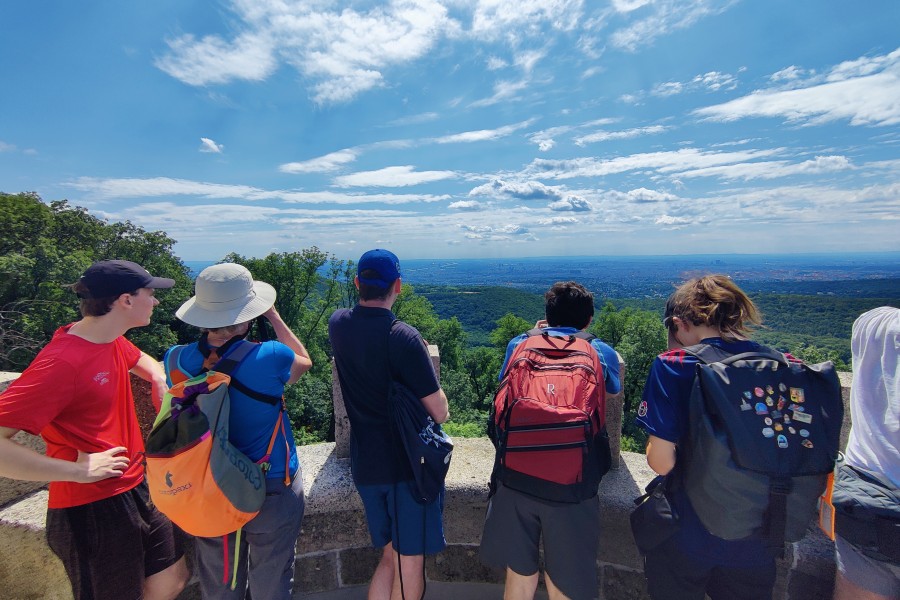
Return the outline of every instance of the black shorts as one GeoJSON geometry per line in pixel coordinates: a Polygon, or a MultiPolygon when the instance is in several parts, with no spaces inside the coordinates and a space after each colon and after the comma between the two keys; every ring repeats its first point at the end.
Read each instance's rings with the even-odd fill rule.
{"type": "Polygon", "coordinates": [[[145,578],[160,572],[175,564],[183,555],[184,534],[151,504],[146,483],[142,483],[133,489],[115,496],[80,506],[57,509],[48,509],[46,531],[49,546],[62,561],[71,583],[75,600],[138,600],[142,597],[145,578]]]}
{"type": "Polygon", "coordinates": [[[501,484],[489,504],[480,549],[480,558],[485,564],[510,569],[517,574],[528,576],[537,573],[539,568],[539,546],[543,538],[544,562],[545,570],[556,587],[570,599],[579,600],[596,598],[598,594],[597,557],[599,545],[599,501],[596,497],[577,503],[546,502],[507,488],[501,484]]]}

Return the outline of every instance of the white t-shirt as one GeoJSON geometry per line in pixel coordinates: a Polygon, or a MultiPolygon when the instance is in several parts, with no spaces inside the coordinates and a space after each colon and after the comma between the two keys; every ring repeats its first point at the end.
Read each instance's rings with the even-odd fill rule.
{"type": "Polygon", "coordinates": [[[900,308],[880,307],[862,314],[854,323],[851,343],[852,351],[853,377],[850,400],[852,427],[845,455],[847,463],[882,474],[900,488],[900,357],[900,308]]]}

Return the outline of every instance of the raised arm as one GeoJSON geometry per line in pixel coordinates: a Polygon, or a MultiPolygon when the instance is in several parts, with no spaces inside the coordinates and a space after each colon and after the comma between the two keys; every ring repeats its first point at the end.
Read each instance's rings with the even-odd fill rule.
{"type": "Polygon", "coordinates": [[[291,373],[287,383],[291,384],[297,381],[303,373],[309,370],[312,366],[312,361],[305,347],[296,335],[283,320],[277,311],[274,306],[262,314],[272,326],[279,341],[293,350],[295,354],[294,362],[291,367],[291,373]]]}

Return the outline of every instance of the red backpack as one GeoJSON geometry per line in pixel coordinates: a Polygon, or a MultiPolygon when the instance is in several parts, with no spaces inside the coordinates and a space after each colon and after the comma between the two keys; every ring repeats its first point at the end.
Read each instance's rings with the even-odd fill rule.
{"type": "Polygon", "coordinates": [[[598,354],[589,342],[596,337],[585,332],[559,337],[534,328],[511,355],[503,378],[494,398],[488,432],[497,450],[491,485],[492,494],[498,481],[507,487],[543,499],[562,502],[578,502],[596,496],[599,482],[610,466],[610,451],[605,426],[605,394],[603,370],[598,354]]]}

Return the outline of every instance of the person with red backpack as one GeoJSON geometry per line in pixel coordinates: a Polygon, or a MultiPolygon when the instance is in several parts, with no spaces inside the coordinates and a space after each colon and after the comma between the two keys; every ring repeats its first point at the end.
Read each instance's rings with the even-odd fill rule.
{"type": "Polygon", "coordinates": [[[237,531],[222,537],[195,537],[196,570],[203,599],[242,600],[248,591],[255,600],[286,600],[292,597],[296,542],[299,535],[305,506],[302,476],[289,419],[283,407],[284,386],[295,382],[313,366],[308,351],[275,310],[276,290],[268,283],[253,280],[251,272],[240,264],[224,263],[208,267],[199,274],[195,283],[195,294],[176,311],[176,316],[185,323],[200,328],[201,334],[197,342],[171,348],[163,359],[171,385],[215,369],[222,359],[243,355],[230,372],[229,394],[230,398],[229,441],[252,461],[263,461],[265,465],[265,499],[258,514],[237,531]],[[278,339],[255,344],[245,339],[254,320],[261,317],[271,325],[278,339]]]}
{"type": "Polygon", "coordinates": [[[483,563],[506,569],[505,599],[528,600],[534,597],[539,577],[539,545],[543,541],[546,586],[551,599],[594,599],[598,594],[596,561],[599,541],[598,483],[611,464],[605,426],[605,395],[620,392],[619,359],[614,349],[585,331],[594,315],[594,296],[578,282],[557,282],[545,294],[545,320],[538,321],[535,328],[511,340],[500,373],[501,384],[496,394],[488,431],[497,451],[491,482],[491,494],[479,553],[483,563]]]}

